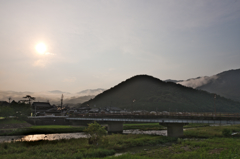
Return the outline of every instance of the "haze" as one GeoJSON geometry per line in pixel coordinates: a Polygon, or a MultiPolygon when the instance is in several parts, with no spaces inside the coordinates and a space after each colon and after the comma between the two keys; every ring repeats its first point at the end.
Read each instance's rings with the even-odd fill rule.
{"type": "Polygon", "coordinates": [[[103,88],[107,89],[137,74],[147,74],[162,79],[186,79],[205,75],[210,76],[225,70],[240,68],[240,1],[232,0],[202,0],[196,1],[186,0],[182,1],[148,0],[94,1],[52,0],[40,1],[20,0],[0,0],[0,91],[25,91],[36,92],[56,90],[74,93],[87,89],[103,88]],[[40,48],[36,49],[37,44],[41,44],[40,48]]]}

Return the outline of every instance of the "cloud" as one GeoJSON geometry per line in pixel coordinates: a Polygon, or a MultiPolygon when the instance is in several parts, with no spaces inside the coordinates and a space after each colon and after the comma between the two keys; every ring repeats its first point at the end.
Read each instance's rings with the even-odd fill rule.
{"type": "Polygon", "coordinates": [[[58,90],[55,90],[51,91],[47,91],[54,94],[70,94],[72,93],[66,92],[65,92],[58,90]]]}
{"type": "Polygon", "coordinates": [[[45,67],[51,63],[53,62],[54,55],[56,55],[56,54],[48,52],[47,52],[45,53],[44,53],[39,56],[38,55],[38,59],[34,61],[33,66],[38,67],[45,67]]]}
{"type": "Polygon", "coordinates": [[[217,75],[211,76],[210,77],[208,76],[201,77],[190,79],[180,82],[177,83],[183,85],[187,87],[191,87],[195,89],[195,88],[200,87],[209,83],[217,79],[219,77],[217,75]]]}

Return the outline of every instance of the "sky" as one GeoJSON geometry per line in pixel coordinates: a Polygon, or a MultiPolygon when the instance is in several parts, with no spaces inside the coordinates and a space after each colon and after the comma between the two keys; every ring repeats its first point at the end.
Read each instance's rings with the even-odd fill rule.
{"type": "Polygon", "coordinates": [[[0,0],[0,91],[39,92],[58,90],[66,92],[75,93],[85,89],[110,88],[127,79],[140,74],[147,74],[163,80],[169,79],[184,80],[201,76],[210,76],[227,70],[240,68],[240,0],[158,0],[40,0],[36,1],[28,0],[0,0]],[[46,45],[46,50],[39,52],[35,47],[40,43],[46,45]]]}

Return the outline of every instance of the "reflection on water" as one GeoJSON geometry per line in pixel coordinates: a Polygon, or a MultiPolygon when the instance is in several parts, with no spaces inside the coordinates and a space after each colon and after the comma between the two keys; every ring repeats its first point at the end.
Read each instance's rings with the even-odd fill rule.
{"type": "Polygon", "coordinates": [[[86,134],[82,132],[83,133],[69,133],[53,134],[45,134],[29,135],[12,136],[0,136],[0,143],[4,142],[19,141],[30,141],[47,140],[54,140],[67,139],[76,138],[74,139],[81,138],[87,138],[87,136],[86,134]]]}
{"type": "MultiPolygon", "coordinates": [[[[27,135],[9,136],[0,136],[0,143],[4,142],[19,141],[30,141],[47,140],[53,140],[68,139],[75,138],[73,139],[83,138],[87,138],[87,136],[85,133],[81,132],[79,133],[70,133],[52,134],[45,134],[27,135]]],[[[144,131],[136,129],[134,130],[125,130],[124,129],[123,134],[140,134],[157,135],[161,135],[165,136],[167,135],[167,131],[165,130],[158,130],[144,131]]]]}

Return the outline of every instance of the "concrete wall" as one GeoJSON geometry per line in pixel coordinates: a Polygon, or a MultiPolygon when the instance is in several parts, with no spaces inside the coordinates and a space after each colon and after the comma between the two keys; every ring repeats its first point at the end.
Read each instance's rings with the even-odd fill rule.
{"type": "Polygon", "coordinates": [[[116,133],[123,133],[123,122],[109,122],[107,123],[108,125],[108,132],[109,134],[116,133]]]}
{"type": "Polygon", "coordinates": [[[182,137],[183,135],[183,126],[188,124],[182,123],[168,123],[162,124],[164,123],[159,123],[159,124],[164,126],[167,127],[167,136],[172,137],[182,137]]]}

